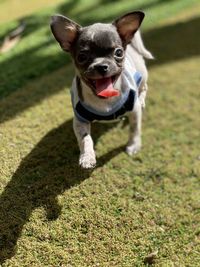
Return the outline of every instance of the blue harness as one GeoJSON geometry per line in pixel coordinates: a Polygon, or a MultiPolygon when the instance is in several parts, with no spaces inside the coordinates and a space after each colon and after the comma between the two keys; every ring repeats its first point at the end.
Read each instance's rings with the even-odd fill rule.
{"type": "Polygon", "coordinates": [[[142,80],[142,76],[140,72],[135,72],[133,76],[137,88],[129,88],[122,102],[116,104],[118,105],[109,112],[103,112],[97,111],[88,106],[79,99],[79,100],[75,106],[74,107],[73,94],[72,95],[72,101],[74,112],[79,121],[87,123],[95,121],[103,121],[116,120],[127,112],[133,110],[134,104],[138,94],[138,89],[142,80]]]}

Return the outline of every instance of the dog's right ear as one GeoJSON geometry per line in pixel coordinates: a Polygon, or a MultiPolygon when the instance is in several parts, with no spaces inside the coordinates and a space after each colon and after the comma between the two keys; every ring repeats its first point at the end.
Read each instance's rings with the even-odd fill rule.
{"type": "Polygon", "coordinates": [[[126,45],[131,42],[132,39],[135,33],[139,28],[143,20],[145,15],[143,12],[139,11],[133,11],[135,12],[128,13],[114,21],[113,24],[116,27],[119,34],[124,44],[126,45]]]}
{"type": "Polygon", "coordinates": [[[81,26],[64,16],[60,15],[56,15],[51,17],[51,22],[50,24],[52,32],[56,40],[58,41],[60,45],[63,50],[69,52],[71,49],[72,45],[76,39],[81,28],[81,26]]]}

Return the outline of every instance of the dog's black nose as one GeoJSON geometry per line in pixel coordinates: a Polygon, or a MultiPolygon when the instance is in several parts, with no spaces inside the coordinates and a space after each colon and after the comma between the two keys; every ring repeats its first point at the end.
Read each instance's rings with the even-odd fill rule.
{"type": "Polygon", "coordinates": [[[96,68],[100,74],[106,74],[106,73],[108,70],[109,66],[107,64],[103,64],[101,65],[97,65],[96,68]]]}

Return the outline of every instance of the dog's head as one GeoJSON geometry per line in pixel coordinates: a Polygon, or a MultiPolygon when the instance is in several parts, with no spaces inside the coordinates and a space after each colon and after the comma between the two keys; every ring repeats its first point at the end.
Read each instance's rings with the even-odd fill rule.
{"type": "MultiPolygon", "coordinates": [[[[139,11],[129,13],[117,19],[111,24],[107,24],[97,23],[86,27],[82,27],[68,18],[60,15],[56,15],[52,17],[51,26],[52,31],[55,38],[59,43],[62,49],[70,53],[74,61],[78,75],[93,91],[97,95],[106,97],[109,90],[112,91],[113,86],[120,74],[122,70],[126,46],[130,43],[135,33],[138,29],[144,17],[144,13],[139,11]]],[[[112,95],[117,95],[116,90],[112,95]]]]}

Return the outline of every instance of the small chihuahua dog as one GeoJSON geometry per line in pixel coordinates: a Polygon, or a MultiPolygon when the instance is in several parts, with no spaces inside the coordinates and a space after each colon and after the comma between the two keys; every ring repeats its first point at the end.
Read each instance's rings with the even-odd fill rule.
{"type": "Polygon", "coordinates": [[[140,11],[137,11],[126,14],[110,24],[96,23],[86,27],[82,27],[75,22],[66,17],[59,15],[53,16],[51,22],[51,31],[63,50],[70,53],[74,63],[75,69],[75,76],[72,84],[71,95],[74,112],[73,128],[80,148],[80,154],[79,163],[82,168],[93,168],[96,164],[96,160],[93,142],[91,135],[91,123],[94,121],[103,121],[114,120],[120,118],[126,114],[129,118],[130,126],[130,135],[126,150],[129,155],[133,155],[139,151],[141,147],[141,132],[142,110],[145,106],[145,100],[147,89],[147,81],[148,75],[145,63],[144,58],[152,59],[153,57],[149,51],[144,47],[140,33],[138,30],[144,17],[144,13],[140,11]]]}

